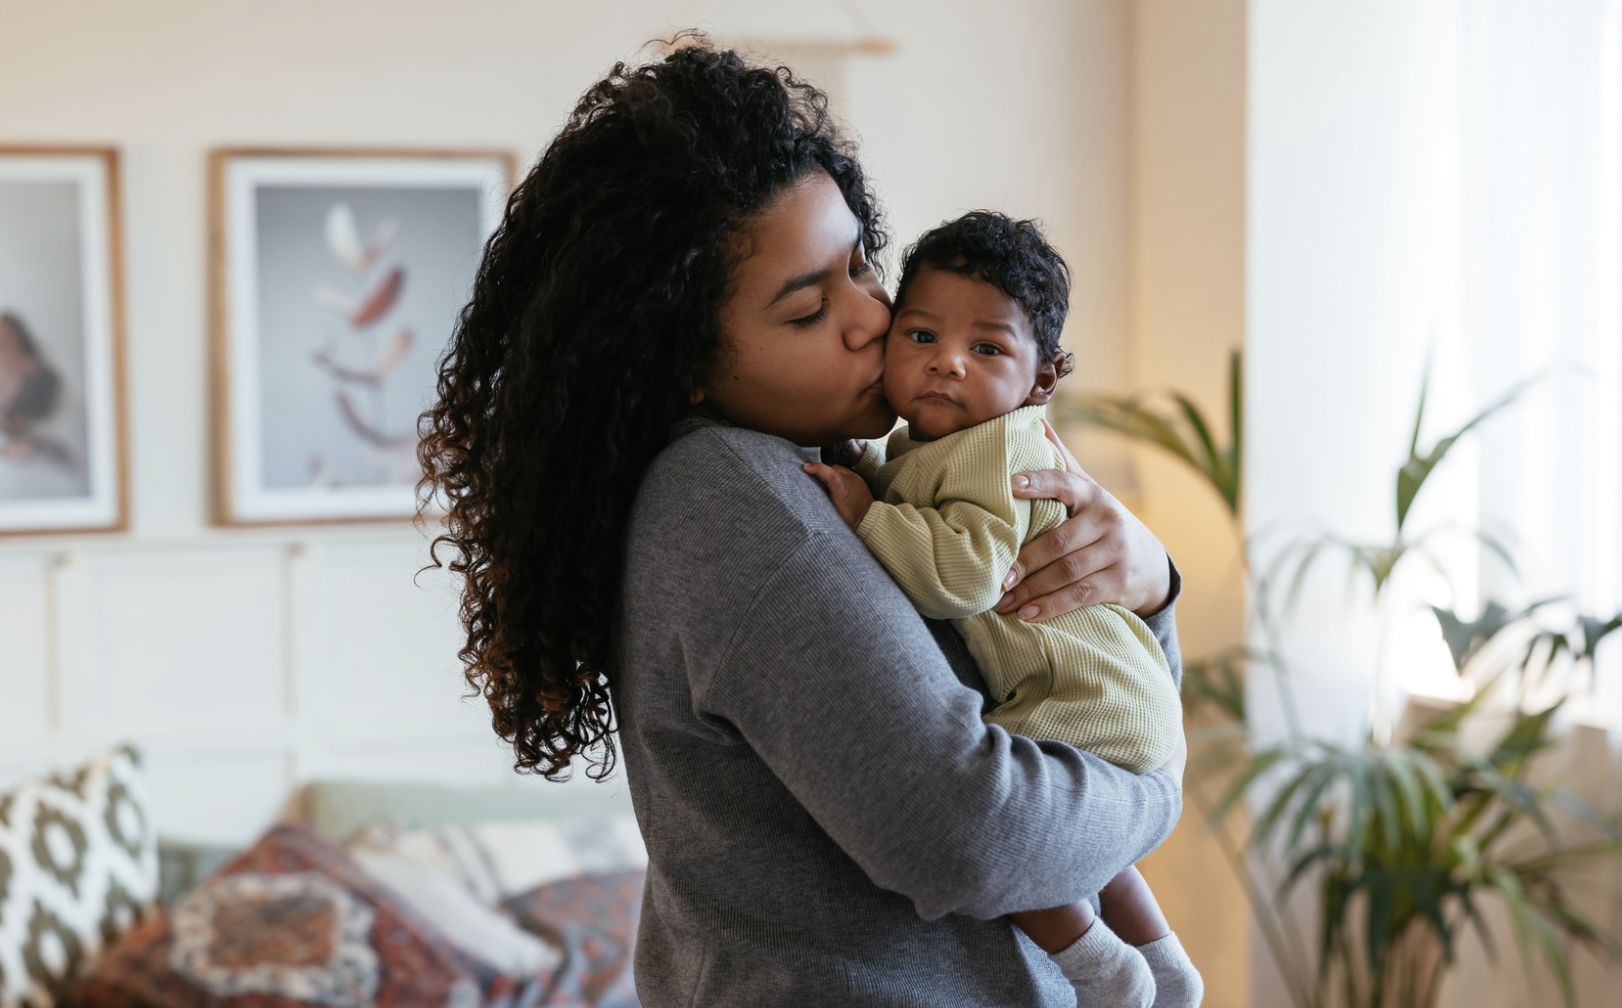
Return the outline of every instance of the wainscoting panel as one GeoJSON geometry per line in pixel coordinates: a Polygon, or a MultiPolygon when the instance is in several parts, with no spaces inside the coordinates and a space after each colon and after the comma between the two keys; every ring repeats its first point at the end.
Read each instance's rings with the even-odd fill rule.
{"type": "Polygon", "coordinates": [[[52,616],[48,587],[51,558],[38,556],[0,557],[0,738],[20,741],[37,739],[47,735],[57,718],[49,629],[52,616]]]}
{"type": "Polygon", "coordinates": [[[80,666],[74,669],[77,688],[70,718],[111,730],[175,731],[200,724],[220,728],[278,723],[284,716],[284,636],[282,624],[280,551],[272,545],[245,547],[209,547],[160,552],[136,549],[86,557],[83,625],[94,628],[80,666]]]}
{"type": "Polygon", "coordinates": [[[558,788],[512,772],[510,752],[492,733],[482,700],[467,698],[461,671],[454,581],[441,571],[418,573],[426,559],[423,537],[408,526],[213,532],[176,539],[13,540],[0,543],[0,785],[77,763],[112,745],[133,741],[145,754],[158,832],[181,839],[245,844],[275,819],[293,789],[309,780],[343,778],[467,785],[558,788]]]}

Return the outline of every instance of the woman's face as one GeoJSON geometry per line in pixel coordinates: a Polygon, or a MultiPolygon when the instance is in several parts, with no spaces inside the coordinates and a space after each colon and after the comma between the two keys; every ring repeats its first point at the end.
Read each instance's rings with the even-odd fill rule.
{"type": "Polygon", "coordinates": [[[744,257],[733,273],[731,296],[720,312],[723,343],[720,358],[698,390],[733,423],[807,446],[834,444],[849,438],[880,438],[892,428],[896,417],[882,394],[883,339],[890,322],[889,299],[863,254],[859,225],[833,180],[820,171],[785,191],[742,235],[744,257]]]}

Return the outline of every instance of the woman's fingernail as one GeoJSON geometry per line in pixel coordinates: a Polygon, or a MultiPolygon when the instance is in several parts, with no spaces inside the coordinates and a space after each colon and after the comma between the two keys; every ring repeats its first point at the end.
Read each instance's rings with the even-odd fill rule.
{"type": "Polygon", "coordinates": [[[1028,477],[1024,475],[1017,475],[1013,477],[1013,483],[1016,489],[1022,490],[1028,488],[1030,482],[1028,477]]]}
{"type": "Polygon", "coordinates": [[[1001,612],[1005,611],[1005,607],[1009,605],[1012,601],[1012,595],[1005,592],[994,607],[994,610],[1001,612]]]}
{"type": "Polygon", "coordinates": [[[1017,584],[1019,579],[1017,569],[1011,569],[1003,580],[1001,587],[1005,593],[1010,590],[1017,584]]]}
{"type": "Polygon", "coordinates": [[[1022,608],[1019,612],[1020,618],[1027,621],[1033,618],[1039,614],[1040,610],[1037,605],[1031,604],[1022,608]]]}

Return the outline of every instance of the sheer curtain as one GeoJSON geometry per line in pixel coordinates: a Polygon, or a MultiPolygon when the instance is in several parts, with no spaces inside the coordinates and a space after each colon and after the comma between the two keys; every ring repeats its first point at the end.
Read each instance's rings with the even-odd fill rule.
{"type": "MultiPolygon", "coordinates": [[[[1269,742],[1297,722],[1304,733],[1353,743],[1410,694],[1458,687],[1428,604],[1451,606],[1468,615],[1487,598],[1511,606],[1563,594],[1578,611],[1609,617],[1622,607],[1622,501],[1622,0],[1250,0],[1248,48],[1245,487],[1247,532],[1271,549],[1284,529],[1320,526],[1365,543],[1389,542],[1394,532],[1391,475],[1404,460],[1423,370],[1430,361],[1430,392],[1421,442],[1427,448],[1514,384],[1539,373],[1551,375],[1463,441],[1427,484],[1403,530],[1483,526],[1513,540],[1521,570],[1514,576],[1465,536],[1452,537],[1442,558],[1451,578],[1432,576],[1423,562],[1407,564],[1382,597],[1384,623],[1368,610],[1366,581],[1349,588],[1342,569],[1320,563],[1277,644],[1292,666],[1288,677],[1257,669],[1247,686],[1253,726],[1269,742]]],[[[1572,732],[1563,739],[1557,776],[1590,801],[1616,808],[1622,784],[1622,632],[1601,653],[1596,689],[1568,706],[1570,718],[1610,729],[1611,751],[1592,731],[1572,732]]],[[[1482,1008],[1559,1003],[1553,988],[1523,984],[1507,927],[1498,929],[1498,965],[1472,944],[1449,977],[1444,1004],[1482,1008]]],[[[1620,975],[1583,959],[1576,979],[1582,1003],[1614,1003],[1620,975]]],[[[1255,962],[1256,1004],[1282,1004],[1264,955],[1255,962]]],[[[1622,935],[1622,898],[1592,911],[1622,935]]]]}
{"type": "MultiPolygon", "coordinates": [[[[1479,435],[1479,507],[1484,525],[1510,534],[1523,569],[1518,580],[1490,561],[1483,566],[1482,595],[1515,602],[1566,594],[1579,611],[1609,617],[1622,607],[1619,578],[1622,521],[1618,493],[1622,456],[1622,371],[1622,0],[1469,0],[1458,5],[1460,125],[1458,133],[1459,331],[1480,402],[1530,375],[1549,376],[1479,435]]],[[[1572,703],[1574,716],[1622,734],[1622,639],[1621,632],[1602,649],[1593,692],[1572,703]]]]}

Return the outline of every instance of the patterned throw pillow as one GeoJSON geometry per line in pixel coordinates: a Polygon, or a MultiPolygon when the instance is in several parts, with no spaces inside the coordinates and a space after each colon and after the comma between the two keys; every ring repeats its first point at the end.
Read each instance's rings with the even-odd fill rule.
{"type": "Polygon", "coordinates": [[[543,885],[506,902],[506,906],[526,928],[565,950],[565,961],[544,1004],[564,1008],[635,1008],[639,1005],[635,992],[632,966],[646,873],[641,870],[579,876],[543,885]]]}
{"type": "Polygon", "coordinates": [[[24,1005],[48,1008],[62,985],[99,951],[145,916],[156,894],[158,879],[156,844],[147,816],[138,755],[126,746],[68,773],[24,784],[0,795],[0,1008],[24,1005]]]}
{"type": "Polygon", "coordinates": [[[337,847],[304,826],[279,826],[201,885],[176,901],[168,917],[156,916],[123,937],[61,995],[58,1008],[292,1008],[301,1004],[336,1008],[527,1008],[542,1001],[554,978],[507,976],[461,953],[337,847]]]}

